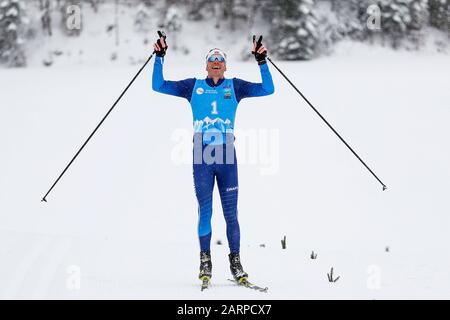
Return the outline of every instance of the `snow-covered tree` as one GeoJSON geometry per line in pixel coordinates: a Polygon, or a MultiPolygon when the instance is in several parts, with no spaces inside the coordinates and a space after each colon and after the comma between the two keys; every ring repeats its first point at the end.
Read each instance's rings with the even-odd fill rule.
{"type": "Polygon", "coordinates": [[[275,1],[269,0],[256,0],[260,2],[262,14],[266,21],[271,21],[276,18],[275,17],[279,9],[279,5],[275,1]]]}
{"type": "Polygon", "coordinates": [[[248,21],[251,16],[251,9],[252,11],[254,5],[254,1],[250,0],[232,0],[230,6],[231,7],[230,14],[230,24],[231,30],[235,30],[239,27],[239,23],[244,22],[248,22],[248,21]]]}
{"type": "Polygon", "coordinates": [[[345,38],[357,39],[360,40],[364,38],[363,34],[367,24],[361,22],[359,18],[360,6],[360,0],[348,0],[344,1],[334,0],[321,1],[331,3],[331,10],[334,14],[332,19],[329,19],[322,24],[326,24],[325,28],[329,28],[333,29],[331,40],[336,41],[345,38]]]}
{"type": "Polygon", "coordinates": [[[428,13],[427,6],[427,0],[379,0],[375,1],[369,0],[361,1],[360,8],[360,17],[365,24],[369,16],[366,9],[371,5],[375,4],[380,8],[381,18],[381,31],[368,32],[372,37],[380,36],[384,39],[388,39],[394,48],[398,48],[403,40],[410,36],[414,41],[418,41],[416,37],[417,33],[414,32],[421,30],[424,25],[426,25],[428,13]]]}
{"type": "Polygon", "coordinates": [[[148,6],[143,2],[138,5],[134,23],[135,29],[138,32],[147,33],[149,32],[151,28],[150,19],[151,14],[148,6]]]}
{"type": "Polygon", "coordinates": [[[95,13],[99,12],[98,11],[99,5],[101,0],[85,0],[86,2],[90,4],[95,13]]]}
{"type": "Polygon", "coordinates": [[[45,33],[50,36],[52,36],[52,31],[51,10],[51,5],[50,0],[40,0],[39,5],[41,20],[42,28],[44,32],[45,33]]]}
{"type": "Polygon", "coordinates": [[[435,27],[444,31],[450,34],[450,0],[429,0],[430,24],[435,27]]]}
{"type": "Polygon", "coordinates": [[[358,16],[359,10],[358,0],[348,0],[344,1],[332,0],[318,0],[316,3],[314,12],[318,22],[318,31],[319,35],[318,48],[318,52],[323,53],[330,52],[335,43],[343,39],[356,39],[361,40],[364,28],[358,16]]]}
{"type": "Polygon", "coordinates": [[[179,8],[173,5],[168,8],[164,21],[162,26],[167,33],[170,33],[172,41],[172,47],[173,51],[178,49],[177,42],[179,33],[182,29],[182,17],[179,11],[179,8]]]}
{"type": "Polygon", "coordinates": [[[319,39],[318,26],[318,21],[313,11],[314,5],[314,0],[286,0],[277,2],[273,1],[269,6],[264,9],[264,17],[271,19],[268,21],[271,25],[270,34],[268,38],[272,54],[277,56],[282,59],[289,60],[305,60],[313,58],[318,53],[316,52],[319,39]]]}
{"type": "Polygon", "coordinates": [[[25,1],[21,0],[0,0],[0,63],[5,64],[10,67],[20,67],[26,65],[26,59],[23,47],[24,38],[23,38],[25,26],[27,22],[27,19],[25,13],[25,1]]]}
{"type": "Polygon", "coordinates": [[[242,19],[247,19],[249,15],[249,10],[252,7],[248,5],[254,1],[242,0],[233,0],[231,6],[231,13],[233,17],[233,18],[242,19]]]}
{"type": "Polygon", "coordinates": [[[211,2],[207,0],[186,0],[185,3],[187,10],[187,19],[189,20],[196,21],[200,21],[204,19],[205,15],[205,9],[211,8],[211,2]]]}

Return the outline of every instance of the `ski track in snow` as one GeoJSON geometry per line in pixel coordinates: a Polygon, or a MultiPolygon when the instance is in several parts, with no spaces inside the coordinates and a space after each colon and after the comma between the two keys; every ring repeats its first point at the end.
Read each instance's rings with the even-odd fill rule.
{"type": "MultiPolygon", "coordinates": [[[[212,258],[213,262],[212,287],[201,293],[198,273],[197,212],[189,157],[176,159],[177,133],[187,132],[188,153],[192,119],[188,103],[182,99],[156,93],[151,90],[151,64],[134,84],[43,204],[40,199],[138,69],[131,67],[108,68],[96,67],[1,70],[2,101],[0,107],[0,270],[0,298],[55,298],[70,299],[93,298],[184,299],[342,299],[450,298],[449,281],[450,206],[446,197],[450,188],[449,107],[448,77],[450,66],[447,56],[387,52],[383,55],[323,58],[310,62],[278,62],[279,66],[388,186],[386,192],[271,66],[277,92],[269,97],[242,100],[237,112],[237,151],[240,179],[239,215],[242,235],[242,261],[251,281],[270,290],[265,294],[230,284],[224,221],[216,187],[214,197],[212,258]],[[248,157],[244,135],[251,131],[263,134],[278,129],[280,141],[264,151],[280,150],[274,175],[264,174],[264,158],[256,158],[256,165],[248,157]],[[79,269],[80,288],[68,287],[71,265],[79,269]],[[328,283],[327,274],[333,266],[337,283],[328,283]],[[282,251],[280,241],[286,235],[288,249],[282,251]],[[309,258],[312,249],[319,255],[315,261],[309,258]],[[219,238],[225,245],[216,245],[219,238]]],[[[165,78],[178,79],[203,75],[201,66],[181,64],[168,55],[165,65],[165,78]]],[[[259,73],[256,64],[232,62],[227,75],[259,82],[259,73]]]]}

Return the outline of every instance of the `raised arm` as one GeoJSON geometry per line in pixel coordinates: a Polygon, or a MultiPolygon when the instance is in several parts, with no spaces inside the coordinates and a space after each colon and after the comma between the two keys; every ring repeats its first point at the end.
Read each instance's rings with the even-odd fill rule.
{"type": "Polygon", "coordinates": [[[243,98],[263,96],[269,95],[274,93],[274,86],[271,74],[267,64],[259,65],[262,79],[262,83],[255,83],[236,78],[233,79],[233,83],[237,101],[239,102],[243,98]]]}
{"type": "Polygon", "coordinates": [[[196,78],[191,78],[179,81],[169,81],[164,79],[163,73],[163,69],[164,57],[168,47],[166,42],[166,38],[164,34],[158,31],[160,37],[154,45],[154,49],[156,54],[152,78],[152,89],[158,92],[185,98],[190,101],[195,84],[196,78]]]}
{"type": "Polygon", "coordinates": [[[234,89],[235,89],[236,98],[238,102],[243,98],[269,95],[274,93],[274,86],[271,74],[268,66],[266,60],[267,52],[266,48],[262,44],[262,35],[256,42],[256,38],[257,37],[253,36],[253,45],[252,54],[254,54],[260,68],[262,83],[254,83],[235,78],[233,80],[234,89]]]}
{"type": "Polygon", "coordinates": [[[152,78],[152,90],[162,93],[176,96],[185,98],[190,101],[195,84],[196,78],[190,78],[178,81],[173,81],[165,80],[163,74],[163,64],[164,60],[163,57],[157,56],[155,60],[152,78]]]}

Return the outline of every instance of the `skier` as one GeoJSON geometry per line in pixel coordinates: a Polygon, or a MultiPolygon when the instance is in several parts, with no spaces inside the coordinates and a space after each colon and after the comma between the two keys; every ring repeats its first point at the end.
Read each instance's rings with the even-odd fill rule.
{"type": "Polygon", "coordinates": [[[206,54],[206,65],[207,77],[203,79],[190,78],[179,81],[168,81],[163,78],[163,66],[164,58],[167,48],[166,36],[160,37],[154,45],[156,55],[152,79],[152,89],[158,92],[185,98],[190,102],[192,110],[194,123],[193,172],[195,191],[198,203],[198,233],[200,245],[200,271],[199,276],[206,288],[212,276],[212,266],[210,248],[212,230],[211,226],[213,189],[216,178],[219,190],[223,212],[226,222],[227,237],[230,251],[229,258],[231,272],[236,282],[243,283],[247,281],[248,275],[243,269],[240,258],[240,230],[238,220],[237,202],[238,198],[238,175],[233,133],[235,116],[238,103],[244,98],[270,95],[275,91],[272,79],[266,60],[267,50],[261,43],[262,37],[256,42],[253,36],[253,53],[260,69],[262,79],[262,83],[252,83],[237,78],[229,79],[224,77],[224,73],[227,69],[227,55],[221,50],[215,47],[206,54]]]}

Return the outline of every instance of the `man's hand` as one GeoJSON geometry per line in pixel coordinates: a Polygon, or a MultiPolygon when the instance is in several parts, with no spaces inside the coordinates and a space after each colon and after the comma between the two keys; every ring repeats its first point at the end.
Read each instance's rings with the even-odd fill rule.
{"type": "Polygon", "coordinates": [[[164,32],[160,31],[158,31],[159,38],[155,44],[154,42],[154,51],[158,57],[164,57],[165,54],[168,47],[166,41],[166,36],[164,32]]]}
{"type": "Polygon", "coordinates": [[[255,58],[258,63],[258,65],[266,64],[267,50],[261,43],[263,38],[262,34],[256,42],[256,37],[257,36],[253,35],[253,45],[252,54],[254,54],[255,58]]]}

